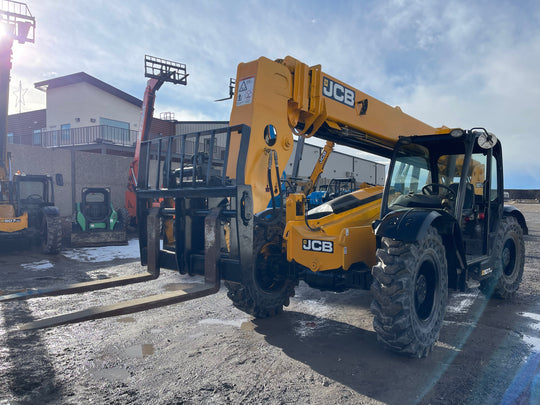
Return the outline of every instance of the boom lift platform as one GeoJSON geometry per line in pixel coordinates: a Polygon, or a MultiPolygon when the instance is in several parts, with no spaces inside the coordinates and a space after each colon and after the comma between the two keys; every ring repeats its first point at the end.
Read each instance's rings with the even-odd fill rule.
{"type": "Polygon", "coordinates": [[[274,61],[264,58],[239,65],[229,128],[141,141],[137,194],[137,213],[141,262],[149,272],[130,277],[79,284],[60,291],[34,291],[0,298],[0,302],[40,295],[85,291],[157,278],[162,268],[205,277],[205,282],[193,289],[144,298],[31,323],[23,328],[43,327],[125,313],[187,300],[217,292],[223,279],[233,305],[258,319],[275,315],[287,306],[300,279],[321,290],[343,291],[350,288],[372,289],[374,325],[380,343],[393,350],[417,357],[427,356],[436,341],[444,318],[448,288],[463,289],[477,285],[489,296],[511,297],[519,287],[524,268],[524,235],[528,230],[523,216],[517,209],[503,206],[502,150],[496,137],[482,128],[464,129],[434,128],[322,72],[319,65],[310,67],[291,57],[274,61]],[[284,194],[280,182],[281,166],[287,162],[293,151],[293,133],[302,137],[316,136],[326,141],[391,158],[387,185],[363,188],[307,210],[305,193],[284,194]],[[161,222],[170,224],[160,247],[161,222]],[[274,201],[279,194],[286,203],[278,205],[274,201]]]}
{"type": "Polygon", "coordinates": [[[134,224],[136,221],[136,194],[141,142],[149,139],[151,124],[153,116],[156,93],[166,81],[174,84],[187,85],[187,78],[186,65],[181,63],[167,60],[147,55],[145,55],[145,77],[149,78],[144,94],[141,115],[140,130],[136,145],[134,159],[130,165],[129,172],[127,189],[125,193],[125,204],[130,218],[130,222],[134,224]]]}

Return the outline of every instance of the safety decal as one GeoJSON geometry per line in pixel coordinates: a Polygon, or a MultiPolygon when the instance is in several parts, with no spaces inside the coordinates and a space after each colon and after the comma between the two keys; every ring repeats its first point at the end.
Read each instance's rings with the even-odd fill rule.
{"type": "Polygon", "coordinates": [[[255,76],[251,76],[243,79],[239,81],[237,94],[236,105],[238,106],[250,104],[252,103],[255,76]]]}
{"type": "Polygon", "coordinates": [[[483,270],[482,269],[481,276],[484,276],[488,274],[492,273],[492,269],[491,268],[487,268],[483,270]]]}

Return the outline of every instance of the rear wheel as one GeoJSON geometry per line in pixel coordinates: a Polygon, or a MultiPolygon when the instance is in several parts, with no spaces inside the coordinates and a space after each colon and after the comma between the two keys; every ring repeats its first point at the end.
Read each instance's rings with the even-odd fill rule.
{"type": "Polygon", "coordinates": [[[514,217],[504,217],[500,223],[493,250],[495,256],[492,277],[481,282],[480,290],[488,297],[492,296],[505,299],[511,298],[517,291],[521,282],[524,270],[524,264],[525,250],[523,236],[523,230],[514,217]]]}
{"type": "Polygon", "coordinates": [[[425,357],[431,352],[433,345],[437,341],[444,317],[448,294],[448,277],[445,250],[441,237],[434,227],[430,227],[424,238],[416,243],[407,243],[386,238],[382,238],[382,248],[377,250],[378,263],[373,269],[374,281],[371,288],[373,294],[372,311],[374,315],[373,325],[379,341],[389,349],[416,357],[425,357]]]}
{"type": "Polygon", "coordinates": [[[57,254],[61,250],[62,238],[62,228],[61,221],[60,217],[56,216],[52,216],[44,215],[42,222],[41,240],[41,244],[43,253],[48,254],[57,254]]]}
{"type": "Polygon", "coordinates": [[[282,251],[282,240],[283,224],[281,220],[276,224],[268,224],[256,218],[254,228],[254,249],[252,265],[242,270],[242,284],[229,282],[225,283],[228,289],[228,296],[232,301],[235,307],[258,318],[265,318],[281,313],[284,307],[289,305],[290,297],[294,296],[294,291],[297,281],[288,277],[288,267],[282,251]]]}
{"type": "Polygon", "coordinates": [[[117,212],[118,218],[114,228],[114,230],[122,231],[126,232],[129,222],[129,214],[126,208],[121,208],[117,210],[117,212]]]}

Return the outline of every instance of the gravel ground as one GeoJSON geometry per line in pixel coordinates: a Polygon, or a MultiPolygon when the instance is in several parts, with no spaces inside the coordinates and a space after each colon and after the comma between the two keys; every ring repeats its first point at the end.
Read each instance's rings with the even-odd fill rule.
{"type": "MultiPolygon", "coordinates": [[[[369,291],[350,291],[338,294],[314,290],[301,283],[290,305],[281,316],[258,321],[234,308],[226,296],[226,288],[209,297],[145,312],[36,331],[20,332],[13,329],[16,324],[92,306],[181,288],[194,280],[168,271],[156,281],[99,292],[0,304],[0,404],[236,404],[245,403],[286,404],[409,404],[537,404],[540,400],[540,204],[517,204],[527,217],[530,233],[526,238],[526,258],[524,279],[516,297],[511,300],[487,300],[475,290],[465,293],[451,292],[446,317],[437,346],[427,359],[416,360],[386,351],[377,343],[369,308],[371,297],[369,291]]],[[[65,250],[57,257],[45,256],[33,251],[5,251],[0,254],[0,294],[31,287],[47,287],[75,282],[141,272],[136,241],[125,247],[65,250]]]]}

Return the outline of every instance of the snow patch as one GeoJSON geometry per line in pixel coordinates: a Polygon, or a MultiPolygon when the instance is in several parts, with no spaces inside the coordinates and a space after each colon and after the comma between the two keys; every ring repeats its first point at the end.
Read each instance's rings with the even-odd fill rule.
{"type": "Polygon", "coordinates": [[[297,302],[297,306],[301,308],[302,312],[310,313],[312,315],[318,317],[323,317],[327,315],[331,312],[331,308],[328,306],[323,298],[318,300],[314,300],[310,299],[297,302]]]}
{"type": "Polygon", "coordinates": [[[139,258],[139,244],[137,239],[128,240],[128,245],[120,246],[108,246],[93,248],[78,248],[62,251],[62,255],[70,259],[82,262],[104,262],[111,261],[115,259],[134,259],[139,258]]]}
{"type": "Polygon", "coordinates": [[[540,353],[540,338],[537,336],[535,336],[523,335],[523,338],[524,342],[530,346],[534,352],[540,353]]]}
{"type": "Polygon", "coordinates": [[[540,353],[540,336],[539,338],[540,332],[540,314],[532,313],[521,313],[520,315],[536,321],[530,324],[531,329],[536,330],[534,331],[539,331],[539,333],[533,336],[527,335],[523,335],[523,339],[527,344],[531,346],[532,350],[535,352],[540,353]]]}
{"type": "MultiPolygon", "coordinates": [[[[538,323],[540,323],[540,314],[525,312],[527,313],[521,313],[521,317],[522,316],[535,320],[538,323]]],[[[533,324],[535,325],[534,328],[536,329],[540,328],[540,326],[537,324],[533,324]]]]}
{"type": "Polygon", "coordinates": [[[54,265],[48,260],[43,260],[41,261],[21,264],[21,268],[22,267],[26,270],[35,271],[39,271],[49,269],[54,267],[54,265]]]}
{"type": "Polygon", "coordinates": [[[471,306],[472,306],[478,295],[478,291],[474,293],[462,293],[451,295],[450,300],[447,306],[447,313],[453,313],[462,314],[468,312],[471,306]]]}

